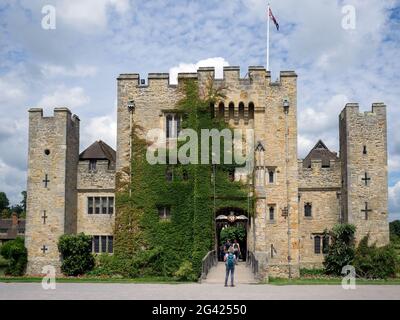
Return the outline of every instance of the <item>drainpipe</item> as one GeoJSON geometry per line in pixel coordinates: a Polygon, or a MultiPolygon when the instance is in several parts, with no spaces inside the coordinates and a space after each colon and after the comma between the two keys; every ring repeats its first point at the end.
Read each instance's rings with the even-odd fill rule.
{"type": "Polygon", "coordinates": [[[130,100],[128,103],[128,108],[130,121],[129,148],[129,169],[130,167],[129,174],[129,183],[130,181],[129,188],[129,196],[131,199],[132,193],[131,187],[132,183],[132,140],[133,136],[132,132],[133,126],[133,114],[135,110],[135,102],[134,100],[130,100]]]}
{"type": "Polygon", "coordinates": [[[285,166],[286,191],[286,199],[287,221],[288,226],[287,224],[288,231],[287,229],[288,241],[288,265],[289,279],[293,278],[292,277],[291,262],[291,238],[290,215],[289,192],[289,181],[288,172],[289,152],[289,148],[288,143],[289,145],[288,137],[289,139],[288,126],[288,119],[289,107],[289,103],[288,99],[285,99],[283,103],[284,110],[285,116],[285,166]]]}

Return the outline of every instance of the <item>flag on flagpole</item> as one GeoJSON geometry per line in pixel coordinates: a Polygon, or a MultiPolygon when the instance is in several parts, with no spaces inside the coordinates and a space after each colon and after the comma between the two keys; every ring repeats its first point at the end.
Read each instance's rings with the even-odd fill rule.
{"type": "Polygon", "coordinates": [[[271,8],[269,8],[269,17],[271,18],[275,25],[278,31],[279,31],[279,25],[275,17],[272,12],[271,8]]]}

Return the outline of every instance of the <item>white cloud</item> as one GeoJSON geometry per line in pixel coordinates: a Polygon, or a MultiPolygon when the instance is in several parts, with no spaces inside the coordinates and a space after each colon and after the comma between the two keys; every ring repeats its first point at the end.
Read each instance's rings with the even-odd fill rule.
{"type": "Polygon", "coordinates": [[[58,86],[52,93],[44,95],[38,103],[37,106],[47,109],[51,109],[55,107],[59,107],[63,106],[71,108],[79,107],[86,104],[90,102],[90,97],[87,96],[83,88],[79,87],[67,88],[64,86],[58,86]]]}
{"type": "MultiPolygon", "coordinates": [[[[116,139],[117,125],[115,115],[114,113],[109,115],[96,117],[90,119],[88,123],[83,126],[82,140],[81,144],[82,148],[86,148],[96,140],[103,140],[108,144],[115,149],[116,145],[116,139]]],[[[82,124],[85,123],[83,119],[82,124]]]]}
{"type": "Polygon", "coordinates": [[[400,219],[400,181],[398,181],[394,186],[390,187],[389,188],[389,210],[390,214],[393,219],[395,218],[400,219]]]}
{"type": "Polygon", "coordinates": [[[26,172],[24,171],[8,165],[0,159],[0,191],[5,192],[9,199],[10,203],[14,204],[18,203],[22,200],[21,196],[21,192],[26,189],[26,172]]]}
{"type": "Polygon", "coordinates": [[[61,65],[45,64],[44,64],[41,69],[42,74],[47,77],[67,76],[68,77],[90,77],[96,75],[97,71],[97,67],[93,66],[81,65],[75,65],[74,67],[70,68],[61,65]]]}
{"type": "Polygon", "coordinates": [[[87,0],[83,1],[77,0],[60,0],[57,4],[56,8],[57,12],[57,16],[59,16],[62,21],[83,33],[89,33],[101,31],[107,27],[108,22],[107,9],[114,9],[120,15],[121,15],[128,11],[130,7],[129,0],[87,0]]]}
{"type": "Polygon", "coordinates": [[[201,60],[194,64],[190,63],[181,63],[177,66],[173,67],[169,70],[170,76],[170,81],[173,85],[177,83],[177,79],[178,73],[193,72],[197,72],[199,67],[215,67],[215,78],[223,78],[223,66],[229,66],[229,62],[227,62],[224,58],[220,57],[216,57],[214,58],[210,58],[201,60]]]}

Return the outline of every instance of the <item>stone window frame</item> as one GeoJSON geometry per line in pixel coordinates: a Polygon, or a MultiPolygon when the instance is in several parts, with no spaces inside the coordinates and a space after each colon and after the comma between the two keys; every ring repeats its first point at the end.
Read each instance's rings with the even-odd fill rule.
{"type": "Polygon", "coordinates": [[[165,138],[168,140],[172,140],[177,139],[182,129],[182,123],[184,119],[184,115],[182,112],[175,110],[164,110],[162,111],[163,121],[163,129],[165,133],[165,138]],[[171,131],[170,129],[169,131],[168,124],[168,117],[172,117],[171,121],[172,121],[171,131]],[[171,133],[169,132],[172,131],[171,133]]]}
{"type": "Polygon", "coordinates": [[[114,253],[113,248],[114,250],[114,236],[112,235],[92,235],[92,253],[95,254],[112,254],[114,253]],[[102,247],[105,242],[105,248],[102,247]],[[103,244],[103,239],[105,239],[104,243],[103,244]],[[97,241],[97,246],[96,244],[97,241]],[[111,251],[110,249],[111,246],[111,251]]]}
{"type": "Polygon", "coordinates": [[[97,170],[97,160],[95,159],[90,159],[89,162],[88,166],[89,172],[96,172],[97,170]]]}
{"type": "Polygon", "coordinates": [[[267,166],[266,169],[267,174],[265,176],[266,181],[266,185],[276,185],[277,183],[277,167],[275,166],[267,166]],[[270,174],[271,172],[273,176],[272,177],[273,181],[271,182],[270,178],[271,178],[270,174]]]}
{"type": "Polygon", "coordinates": [[[328,235],[324,233],[314,233],[316,234],[312,234],[311,238],[313,242],[313,251],[315,255],[325,255],[328,253],[329,247],[331,241],[331,237],[328,235]],[[316,244],[318,244],[318,248],[316,245],[316,244]],[[318,243],[317,240],[317,239],[319,239],[318,243]]]}
{"type": "Polygon", "coordinates": [[[267,206],[266,215],[266,219],[268,224],[275,224],[277,223],[277,219],[278,207],[276,203],[268,203],[267,206]],[[273,208],[274,212],[274,218],[272,221],[270,218],[270,209],[273,208]]]}
{"type": "Polygon", "coordinates": [[[158,215],[160,221],[170,221],[171,219],[171,206],[169,205],[160,205],[156,207],[158,208],[157,209],[158,215]]]}
{"type": "Polygon", "coordinates": [[[92,215],[101,216],[110,215],[114,214],[115,201],[115,197],[113,194],[112,196],[108,195],[89,195],[87,196],[86,197],[86,214],[88,215],[92,215]],[[96,213],[96,202],[97,198],[99,201],[99,208],[98,206],[99,211],[100,212],[96,213]],[[103,199],[107,199],[106,202],[106,212],[104,212],[103,199]]]}
{"type": "Polygon", "coordinates": [[[313,207],[312,202],[304,202],[303,209],[303,217],[306,219],[313,219],[313,207]],[[310,207],[310,215],[306,215],[307,213],[306,207],[310,207]]]}

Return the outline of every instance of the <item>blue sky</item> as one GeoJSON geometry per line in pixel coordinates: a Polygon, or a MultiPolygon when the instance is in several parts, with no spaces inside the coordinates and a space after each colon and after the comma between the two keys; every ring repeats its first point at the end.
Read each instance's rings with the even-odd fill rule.
{"type": "MultiPolygon", "coordinates": [[[[55,106],[67,106],[81,118],[81,149],[97,139],[102,139],[115,147],[116,119],[115,115],[116,93],[116,78],[119,73],[138,72],[145,78],[149,72],[164,72],[193,71],[199,66],[214,65],[219,71],[223,65],[239,65],[244,76],[249,65],[265,65],[266,45],[266,0],[210,0],[206,1],[168,0],[137,1],[131,0],[0,0],[0,190],[6,192],[13,203],[20,202],[20,191],[26,189],[27,124],[27,109],[34,106],[43,107],[48,115],[55,106]],[[56,30],[44,30],[41,26],[43,5],[53,5],[56,10],[56,30]]],[[[271,68],[273,79],[278,76],[280,70],[295,70],[298,74],[299,157],[303,157],[320,137],[333,150],[338,152],[338,115],[346,102],[358,102],[362,111],[370,110],[372,102],[385,102],[388,107],[389,177],[390,218],[400,218],[400,136],[395,132],[400,124],[400,92],[398,88],[400,69],[399,48],[400,0],[340,0],[304,0],[300,2],[293,0],[270,0],[273,11],[280,25],[280,32],[271,27],[271,68]],[[354,30],[345,30],[342,26],[344,5],[353,5],[356,13],[356,26],[354,30]]]]}

